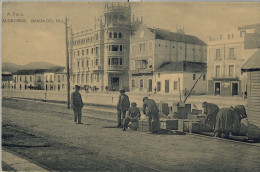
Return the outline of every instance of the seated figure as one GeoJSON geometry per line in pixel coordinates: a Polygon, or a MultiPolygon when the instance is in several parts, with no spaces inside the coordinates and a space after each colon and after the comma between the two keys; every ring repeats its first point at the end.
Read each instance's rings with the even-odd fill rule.
{"type": "Polygon", "coordinates": [[[123,122],[123,131],[127,130],[125,129],[128,128],[130,121],[131,123],[131,125],[136,127],[132,128],[134,127],[131,127],[129,128],[136,129],[138,128],[138,121],[140,117],[140,111],[137,107],[137,104],[134,102],[132,102],[131,105],[130,109],[129,109],[126,117],[123,122]]]}

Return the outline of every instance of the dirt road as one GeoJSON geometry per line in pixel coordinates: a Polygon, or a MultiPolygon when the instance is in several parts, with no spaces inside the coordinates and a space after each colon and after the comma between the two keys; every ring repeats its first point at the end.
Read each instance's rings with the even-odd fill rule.
{"type": "MultiPolygon", "coordinates": [[[[90,110],[84,110],[83,125],[78,125],[74,124],[73,119],[72,110],[68,110],[63,106],[21,100],[3,99],[2,107],[3,119],[3,125],[9,127],[8,133],[14,128],[31,134],[40,140],[38,144],[46,145],[43,147],[37,147],[38,150],[33,153],[29,152],[36,148],[28,148],[5,146],[4,148],[17,152],[23,152],[22,155],[26,156],[51,169],[58,170],[66,170],[77,171],[82,170],[97,171],[180,171],[260,171],[260,167],[259,163],[260,157],[260,148],[255,146],[250,146],[246,144],[241,144],[223,140],[196,136],[192,135],[150,135],[142,132],[134,131],[123,132],[121,129],[115,128],[116,122],[111,118],[116,118],[116,114],[105,112],[90,110]]],[[[27,136],[19,140],[26,143],[27,136]]],[[[15,139],[20,137],[11,137],[15,139]]],[[[8,143],[13,143],[13,140],[8,143]]]]}

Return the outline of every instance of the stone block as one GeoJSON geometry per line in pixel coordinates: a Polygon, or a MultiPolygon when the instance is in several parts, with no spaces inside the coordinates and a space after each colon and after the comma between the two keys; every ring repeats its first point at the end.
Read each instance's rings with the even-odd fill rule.
{"type": "Polygon", "coordinates": [[[174,130],[178,130],[178,120],[176,119],[162,119],[160,123],[160,127],[161,129],[174,130]]]}

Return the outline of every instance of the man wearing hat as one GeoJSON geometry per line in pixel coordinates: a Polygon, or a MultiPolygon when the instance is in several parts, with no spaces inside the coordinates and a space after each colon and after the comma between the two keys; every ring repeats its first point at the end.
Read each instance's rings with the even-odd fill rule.
{"type": "Polygon", "coordinates": [[[143,100],[143,113],[147,116],[148,124],[148,133],[156,133],[158,132],[160,127],[159,114],[158,115],[159,110],[157,105],[156,104],[154,100],[150,99],[147,98],[149,97],[144,97],[143,100]]]}
{"type": "Polygon", "coordinates": [[[219,107],[216,105],[211,103],[203,102],[202,106],[204,109],[204,114],[206,114],[207,118],[206,116],[205,124],[211,129],[209,130],[214,130],[216,123],[216,117],[219,111],[219,107]]]}
{"type": "Polygon", "coordinates": [[[121,127],[121,123],[122,119],[124,119],[126,114],[126,110],[127,112],[130,107],[130,103],[129,98],[125,93],[125,90],[120,90],[120,95],[118,99],[117,107],[118,115],[118,123],[117,127],[121,127]]]}
{"type": "Polygon", "coordinates": [[[130,109],[128,110],[127,117],[124,119],[123,124],[123,131],[125,131],[128,126],[129,122],[133,123],[131,124],[134,125],[132,124],[136,125],[136,128],[135,129],[139,128],[138,127],[138,121],[141,115],[140,116],[140,111],[138,107],[137,109],[137,105],[134,101],[133,103],[132,101],[130,109]]]}
{"type": "Polygon", "coordinates": [[[74,122],[76,122],[78,124],[82,124],[81,122],[82,114],[81,109],[82,111],[83,104],[81,94],[79,92],[80,88],[81,87],[77,85],[75,86],[75,90],[71,95],[71,103],[74,113],[74,122]]]}

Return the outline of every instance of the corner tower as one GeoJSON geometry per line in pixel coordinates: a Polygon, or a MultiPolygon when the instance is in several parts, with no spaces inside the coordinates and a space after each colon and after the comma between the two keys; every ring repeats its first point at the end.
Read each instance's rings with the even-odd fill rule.
{"type": "Polygon", "coordinates": [[[111,90],[117,91],[121,89],[129,90],[129,77],[128,73],[129,67],[130,38],[131,28],[131,8],[129,3],[105,3],[104,16],[105,19],[104,24],[104,76],[103,80],[104,82],[104,86],[108,86],[108,89],[111,90]]]}

